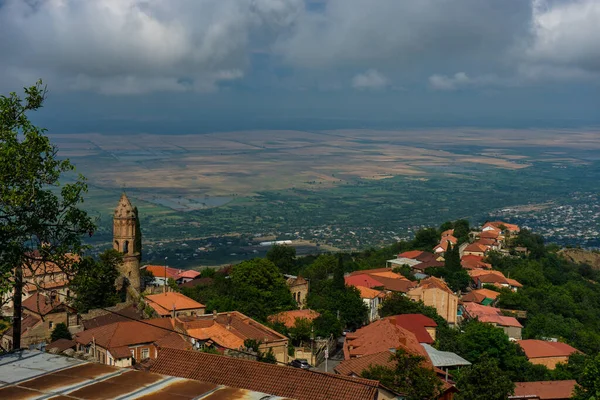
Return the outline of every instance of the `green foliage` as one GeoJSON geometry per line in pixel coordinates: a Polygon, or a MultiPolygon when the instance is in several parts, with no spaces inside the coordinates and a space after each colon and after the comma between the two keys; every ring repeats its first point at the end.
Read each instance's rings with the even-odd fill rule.
{"type": "Polygon", "coordinates": [[[259,351],[259,347],[261,343],[262,342],[255,340],[257,339],[245,339],[243,344],[245,348],[249,350],[250,351],[257,352],[259,351]]]}
{"type": "Polygon", "coordinates": [[[269,315],[282,311],[293,309],[295,308],[295,303],[285,281],[278,268],[271,261],[264,259],[253,259],[234,266],[230,275],[231,285],[231,292],[233,296],[234,303],[239,311],[260,320],[265,321],[269,315]]]}
{"type": "Polygon", "coordinates": [[[119,275],[117,268],[122,262],[123,255],[112,248],[100,254],[98,261],[90,257],[83,258],[77,265],[77,273],[71,281],[70,288],[75,293],[73,305],[81,314],[95,308],[114,306],[120,300],[119,295],[115,287],[115,281],[119,275]]]}
{"type": "Polygon", "coordinates": [[[316,337],[329,337],[332,335],[335,337],[339,337],[342,332],[342,326],[340,322],[337,318],[332,312],[328,311],[323,311],[320,316],[316,318],[313,322],[314,329],[314,333],[316,337]]]}
{"type": "Polygon", "coordinates": [[[60,184],[61,175],[75,170],[69,160],[58,160],[57,149],[44,134],[45,130],[32,124],[28,118],[28,114],[42,107],[45,99],[46,89],[39,80],[35,85],[24,89],[25,95],[24,100],[14,92],[0,98],[0,295],[11,291],[15,282],[21,282],[21,267],[31,268],[35,261],[31,254],[54,263],[67,273],[73,273],[72,261],[66,254],[81,254],[83,248],[81,239],[84,234],[92,234],[96,228],[93,222],[80,207],[83,200],[83,195],[87,190],[84,178],[80,175],[72,184],[60,184]]]}
{"type": "Polygon", "coordinates": [[[589,357],[586,361],[581,375],[578,380],[578,385],[575,389],[575,395],[572,397],[576,400],[596,400],[600,399],[600,355],[596,355],[595,357],[589,357]]]}
{"type": "Polygon", "coordinates": [[[336,290],[344,290],[345,286],[344,272],[344,264],[342,255],[337,255],[337,263],[334,269],[333,274],[333,288],[336,290]]]}
{"type": "Polygon", "coordinates": [[[177,283],[174,279],[170,278],[168,278],[167,283],[168,286],[171,291],[176,292],[180,292],[180,289],[177,283]]]}
{"type": "Polygon", "coordinates": [[[553,372],[553,380],[562,380],[579,379],[583,374],[586,362],[589,357],[583,354],[577,353],[573,353],[569,358],[568,363],[561,363],[557,364],[555,369],[553,372]]]}
{"type": "Polygon", "coordinates": [[[402,265],[402,266],[393,268],[391,272],[397,273],[403,276],[412,281],[415,281],[416,279],[409,265],[402,265]]]}
{"type": "Polygon", "coordinates": [[[144,288],[151,284],[154,280],[154,276],[152,272],[147,269],[141,269],[140,272],[140,278],[143,289],[144,288]]]}
{"type": "Polygon", "coordinates": [[[478,363],[460,370],[456,384],[459,390],[455,397],[458,400],[504,400],[510,395],[514,393],[515,384],[511,380],[499,367],[497,361],[491,358],[485,357],[478,363]]]}
{"type": "Polygon", "coordinates": [[[427,270],[428,274],[444,279],[450,288],[454,291],[465,291],[470,284],[471,280],[466,270],[462,268],[459,251],[459,246],[452,247],[449,243],[448,248],[444,255],[445,264],[444,267],[434,267],[427,270]]]}
{"type": "Polygon", "coordinates": [[[212,346],[202,346],[199,350],[199,351],[204,353],[215,354],[220,355],[221,354],[218,350],[218,349],[212,346]]]}
{"type": "Polygon", "coordinates": [[[306,342],[310,340],[313,326],[312,321],[305,318],[296,318],[294,327],[288,329],[289,336],[292,341],[296,346],[300,346],[302,342],[306,342]]]}
{"type": "Polygon", "coordinates": [[[282,273],[289,274],[297,274],[296,259],[296,250],[294,247],[285,245],[279,245],[275,244],[267,251],[266,258],[276,265],[282,273]]]}
{"type": "Polygon", "coordinates": [[[307,304],[310,308],[322,313],[327,311],[334,315],[339,314],[342,325],[351,328],[357,328],[363,325],[367,319],[367,308],[360,296],[360,292],[354,286],[345,286],[342,290],[334,288],[332,279],[321,281],[316,285],[312,284],[310,292],[307,298],[307,304]]]}
{"type": "Polygon", "coordinates": [[[259,357],[258,355],[257,361],[271,364],[277,364],[277,360],[275,355],[273,352],[272,348],[269,348],[269,349],[267,353],[260,353],[259,351],[259,357]]]}
{"type": "Polygon", "coordinates": [[[325,254],[321,255],[305,268],[301,274],[304,277],[310,280],[312,286],[315,287],[319,285],[321,281],[328,279],[329,274],[332,273],[337,266],[338,262],[335,256],[331,254],[325,254]]]}
{"type": "Polygon", "coordinates": [[[422,229],[417,232],[410,246],[414,249],[420,250],[429,251],[439,243],[440,238],[438,232],[435,228],[425,228],[427,229],[422,229]]]}
{"type": "Polygon", "coordinates": [[[379,380],[381,384],[395,391],[404,395],[407,400],[411,400],[434,399],[441,391],[441,382],[433,370],[422,365],[424,357],[411,354],[399,349],[391,356],[391,360],[395,361],[395,368],[391,368],[379,365],[371,366],[360,374],[363,378],[370,379],[379,380]]]}
{"type": "Polygon", "coordinates": [[[59,339],[63,339],[72,340],[72,337],[65,323],[58,323],[54,329],[51,334],[51,341],[53,342],[59,339]]]}

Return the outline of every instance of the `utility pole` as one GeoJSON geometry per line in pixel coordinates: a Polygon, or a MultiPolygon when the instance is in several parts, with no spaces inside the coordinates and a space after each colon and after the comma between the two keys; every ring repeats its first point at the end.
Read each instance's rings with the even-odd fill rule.
{"type": "Polygon", "coordinates": [[[328,370],[328,364],[327,364],[329,356],[329,352],[328,345],[326,345],[325,352],[325,371],[327,374],[328,370]]]}
{"type": "Polygon", "coordinates": [[[22,306],[22,298],[23,276],[23,268],[20,263],[15,269],[15,283],[14,287],[13,308],[13,349],[18,351],[21,347],[21,328],[22,306]]]}

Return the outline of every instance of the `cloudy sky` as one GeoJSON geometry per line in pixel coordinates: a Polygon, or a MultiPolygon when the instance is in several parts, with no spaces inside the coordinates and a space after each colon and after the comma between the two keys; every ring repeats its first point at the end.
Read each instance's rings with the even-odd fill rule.
{"type": "Polygon", "coordinates": [[[423,125],[587,125],[600,123],[600,0],[204,0],[0,0],[0,92],[6,93],[43,78],[51,92],[41,119],[54,131],[130,131],[191,132],[251,128],[314,128],[423,125]]]}

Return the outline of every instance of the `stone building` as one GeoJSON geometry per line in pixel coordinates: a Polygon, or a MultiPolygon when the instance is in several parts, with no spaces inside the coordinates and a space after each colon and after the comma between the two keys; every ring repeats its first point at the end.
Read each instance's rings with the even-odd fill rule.
{"type": "Polygon", "coordinates": [[[303,309],[306,305],[306,298],[308,294],[309,290],[309,282],[305,279],[299,276],[289,275],[283,275],[286,279],[286,283],[295,301],[300,309],[303,309]]]}
{"type": "Polygon", "coordinates": [[[139,292],[141,284],[140,273],[141,252],[142,248],[142,240],[137,208],[132,205],[125,193],[123,193],[115,210],[113,220],[113,248],[124,254],[123,263],[119,269],[123,277],[127,279],[132,288],[139,292]]]}

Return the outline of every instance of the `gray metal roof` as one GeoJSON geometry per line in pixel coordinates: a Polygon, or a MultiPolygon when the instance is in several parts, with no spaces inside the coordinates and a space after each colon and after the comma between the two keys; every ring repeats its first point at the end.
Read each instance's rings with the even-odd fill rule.
{"type": "Polygon", "coordinates": [[[0,356],[0,399],[44,399],[56,396],[68,399],[96,399],[100,398],[123,399],[168,399],[185,400],[199,398],[210,400],[225,399],[272,400],[280,400],[284,398],[263,393],[204,382],[168,376],[152,373],[88,362],[59,355],[55,355],[34,350],[24,350],[0,356]]]}
{"type": "Polygon", "coordinates": [[[450,352],[440,351],[428,344],[422,343],[421,344],[425,349],[434,366],[437,367],[441,367],[464,366],[471,365],[471,363],[454,353],[450,352]]]}
{"type": "Polygon", "coordinates": [[[402,266],[403,265],[415,266],[416,265],[421,264],[421,261],[413,259],[405,258],[399,258],[395,259],[391,259],[386,262],[402,266]]]}

